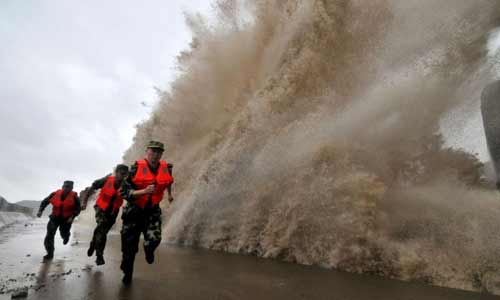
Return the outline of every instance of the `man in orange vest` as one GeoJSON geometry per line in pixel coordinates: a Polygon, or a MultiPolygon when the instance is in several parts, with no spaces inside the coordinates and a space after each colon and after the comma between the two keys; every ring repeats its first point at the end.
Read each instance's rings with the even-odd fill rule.
{"type": "Polygon", "coordinates": [[[80,201],[76,192],[73,191],[73,181],[64,181],[62,188],[52,193],[41,202],[37,217],[41,217],[42,213],[46,206],[52,203],[53,211],[49,218],[49,221],[47,225],[47,231],[44,244],[47,254],[43,257],[44,261],[52,259],[54,252],[54,237],[58,228],[61,236],[63,239],[63,244],[66,245],[69,240],[72,223],[75,217],[79,215],[81,209],[80,205],[80,201]]]}
{"type": "Polygon", "coordinates": [[[172,176],[172,165],[160,159],[165,149],[163,143],[156,141],[150,141],[147,146],[145,158],[137,161],[131,168],[129,175],[122,185],[120,193],[125,200],[127,200],[127,204],[123,209],[122,215],[123,225],[121,233],[122,241],[122,259],[121,268],[124,273],[123,283],[127,284],[131,283],[135,257],[138,250],[139,241],[141,233],[144,235],[144,248],[146,261],[151,265],[154,261],[154,252],[160,243],[161,239],[161,211],[160,204],[166,190],[169,202],[173,202],[172,190],[171,186],[174,180],[172,176]]]}
{"type": "Polygon", "coordinates": [[[128,166],[120,164],[115,167],[115,174],[113,177],[111,174],[104,177],[93,182],[92,186],[89,190],[82,198],[82,210],[86,209],[87,203],[89,198],[96,190],[101,189],[96,201],[96,205],[94,207],[96,213],[95,217],[97,225],[94,231],[91,243],[87,252],[89,257],[93,255],[94,251],[96,252],[96,265],[103,265],[105,262],[103,256],[106,243],[107,235],[109,231],[115,223],[118,214],[123,202],[123,198],[119,194],[119,190],[123,180],[128,175],[128,166]]]}

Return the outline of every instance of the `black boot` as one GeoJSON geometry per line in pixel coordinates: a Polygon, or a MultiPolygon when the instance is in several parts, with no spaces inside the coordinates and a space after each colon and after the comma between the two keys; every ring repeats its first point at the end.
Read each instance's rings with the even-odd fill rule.
{"type": "Polygon", "coordinates": [[[145,247],[144,249],[145,251],[145,258],[148,264],[153,264],[155,256],[154,258],[154,250],[149,249],[145,247]]]}
{"type": "Polygon", "coordinates": [[[87,251],[88,258],[89,256],[90,258],[93,254],[95,250],[94,242],[91,242],[87,251]]]}
{"type": "Polygon", "coordinates": [[[102,255],[97,255],[96,260],[96,265],[99,265],[97,266],[101,265],[105,264],[105,263],[104,259],[102,255]]]}
{"type": "Polygon", "coordinates": [[[49,261],[53,259],[53,253],[49,253],[47,254],[43,257],[43,261],[49,261]]]}
{"type": "Polygon", "coordinates": [[[66,236],[68,237],[64,237],[63,241],[63,245],[66,245],[68,243],[70,236],[66,236]]]}
{"type": "Polygon", "coordinates": [[[135,255],[136,254],[132,255],[123,254],[122,263],[121,261],[120,269],[123,271],[124,275],[122,279],[123,285],[127,285],[131,284],[134,265],[135,255]]]}
{"type": "Polygon", "coordinates": [[[122,281],[124,285],[127,285],[131,284],[132,278],[132,272],[125,272],[123,277],[122,280],[122,281]]]}

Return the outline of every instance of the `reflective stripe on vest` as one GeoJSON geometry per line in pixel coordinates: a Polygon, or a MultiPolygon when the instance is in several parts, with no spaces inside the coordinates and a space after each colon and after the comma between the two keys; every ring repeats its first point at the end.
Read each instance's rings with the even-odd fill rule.
{"type": "Polygon", "coordinates": [[[123,202],[123,198],[119,194],[119,189],[115,189],[115,176],[109,176],[106,181],[99,194],[96,204],[99,207],[104,211],[108,209],[111,204],[113,207],[111,211],[112,214],[117,213],[121,206],[123,202]]]}
{"type": "Polygon", "coordinates": [[[137,164],[137,171],[132,181],[135,185],[137,189],[143,189],[152,184],[155,184],[155,189],[153,194],[144,195],[136,198],[134,203],[141,208],[145,208],[148,202],[150,202],[152,206],[156,205],[162,201],[165,189],[175,181],[168,170],[168,164],[164,161],[160,161],[158,171],[156,175],[152,173],[146,160],[144,159],[136,162],[137,164]]]}
{"type": "Polygon", "coordinates": [[[62,197],[63,191],[58,189],[52,197],[51,196],[50,202],[53,206],[53,210],[52,215],[57,217],[62,216],[63,218],[67,218],[72,217],[76,208],[76,201],[77,196],[76,192],[69,192],[63,200],[62,197]]]}

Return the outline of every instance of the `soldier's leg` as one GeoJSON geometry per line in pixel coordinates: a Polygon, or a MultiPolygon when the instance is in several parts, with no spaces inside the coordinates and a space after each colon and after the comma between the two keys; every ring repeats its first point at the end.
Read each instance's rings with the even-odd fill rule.
{"type": "Polygon", "coordinates": [[[107,238],[107,234],[114,223],[116,219],[106,214],[102,209],[96,207],[96,217],[97,227],[95,228],[93,240],[97,256],[102,256],[103,254],[107,238]]]}
{"type": "Polygon", "coordinates": [[[100,215],[101,209],[96,205],[95,207],[94,205],[95,215],[95,219],[97,224],[96,227],[93,232],[92,238],[87,251],[87,255],[90,257],[94,254],[95,248],[95,243],[97,232],[98,232],[100,215]]]}
{"type": "Polygon", "coordinates": [[[72,222],[69,222],[68,224],[67,220],[62,220],[59,227],[59,231],[60,235],[63,240],[63,244],[66,245],[68,242],[70,237],[70,233],[72,225],[72,222]]]}
{"type": "Polygon", "coordinates": [[[107,215],[105,225],[104,223],[103,235],[102,246],[101,244],[102,249],[100,251],[101,255],[103,255],[106,244],[107,238],[107,236],[109,232],[113,226],[115,224],[118,213],[117,213],[113,215],[107,215]]]}
{"type": "Polygon", "coordinates": [[[134,209],[127,205],[124,209],[122,213],[122,219],[123,221],[121,233],[122,251],[122,259],[121,268],[125,275],[122,281],[126,284],[128,284],[132,278],[133,268],[136,254],[138,250],[140,235],[144,226],[144,220],[142,216],[137,213],[134,213],[134,209]]]}
{"type": "Polygon", "coordinates": [[[161,216],[161,210],[159,206],[156,206],[148,216],[147,216],[145,228],[143,233],[144,235],[144,248],[146,260],[151,265],[154,261],[154,251],[159,245],[161,241],[161,227],[162,223],[161,216]]]}
{"type": "Polygon", "coordinates": [[[122,267],[121,267],[124,272],[133,272],[133,265],[138,248],[141,230],[140,222],[135,222],[132,220],[127,221],[123,221],[123,224],[121,232],[122,252],[123,257],[122,262],[122,267]]]}
{"type": "Polygon", "coordinates": [[[51,258],[53,256],[54,250],[54,237],[56,233],[58,226],[59,226],[57,222],[52,218],[50,218],[48,223],[47,226],[47,230],[46,235],[44,241],[44,245],[47,252],[47,258],[51,258]]]}
{"type": "Polygon", "coordinates": [[[96,263],[97,265],[101,265],[105,264],[105,261],[103,255],[106,243],[107,235],[109,231],[115,222],[116,218],[116,215],[114,215],[104,214],[101,224],[100,224],[96,240],[96,263]]]}

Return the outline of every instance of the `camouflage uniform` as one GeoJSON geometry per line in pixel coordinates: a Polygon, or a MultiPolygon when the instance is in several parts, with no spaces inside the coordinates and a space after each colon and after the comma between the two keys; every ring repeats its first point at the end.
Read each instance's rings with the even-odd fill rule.
{"type": "Polygon", "coordinates": [[[123,209],[122,215],[123,225],[121,232],[123,258],[122,267],[123,271],[132,273],[135,256],[139,249],[139,243],[141,232],[144,237],[144,248],[153,251],[158,247],[161,241],[161,226],[162,222],[161,217],[162,213],[159,204],[146,210],[143,210],[134,204],[129,202],[123,209]]]}
{"type": "MultiPolygon", "coordinates": [[[[57,217],[52,214],[49,217],[49,221],[47,225],[47,232],[44,241],[44,245],[48,255],[52,256],[54,252],[54,238],[58,228],[61,237],[66,244],[70,237],[70,232],[72,224],[72,219],[68,218],[64,218],[61,216],[57,217]]],[[[56,192],[53,192],[41,202],[39,212],[41,212],[50,204],[50,200],[56,192]]],[[[78,197],[76,197],[75,202],[75,210],[73,216],[70,218],[73,218],[79,215],[81,209],[80,206],[80,201],[78,197]]]]}
{"type": "Polygon", "coordinates": [[[107,235],[110,230],[115,223],[118,213],[112,214],[103,210],[99,206],[94,206],[95,212],[95,217],[97,225],[94,231],[93,236],[92,242],[94,245],[97,256],[102,256],[104,251],[107,239],[107,235]]]}
{"type": "MultiPolygon", "coordinates": [[[[129,175],[123,182],[120,192],[121,196],[127,201],[127,205],[123,207],[122,214],[123,225],[121,230],[122,250],[123,258],[121,268],[125,273],[132,273],[135,257],[139,249],[139,243],[141,232],[144,237],[144,249],[150,251],[154,251],[159,245],[161,241],[161,229],[162,221],[161,217],[162,213],[159,205],[151,206],[142,209],[134,203],[134,197],[131,193],[136,189],[132,180],[136,175],[138,167],[135,163],[130,169],[129,175]]],[[[159,168],[153,168],[149,166],[152,173],[156,174],[159,168]]],[[[172,175],[172,164],[167,165],[172,175]]]]}
{"type": "MultiPolygon", "coordinates": [[[[115,223],[119,212],[119,209],[116,213],[112,213],[113,205],[109,205],[108,209],[105,211],[96,205],[94,206],[95,212],[95,218],[97,225],[94,231],[91,243],[95,250],[97,256],[103,256],[104,251],[107,239],[107,235],[110,230],[115,223]]],[[[103,188],[107,180],[110,175],[104,177],[93,182],[89,194],[92,194],[96,190],[103,188]]],[[[86,202],[85,200],[89,197],[85,197],[83,206],[86,206],[86,202]]]]}

